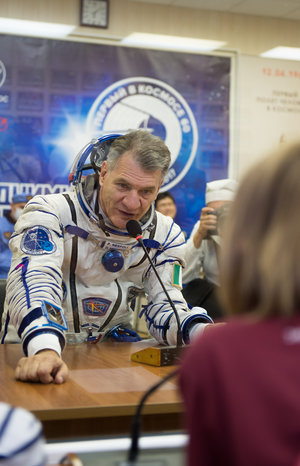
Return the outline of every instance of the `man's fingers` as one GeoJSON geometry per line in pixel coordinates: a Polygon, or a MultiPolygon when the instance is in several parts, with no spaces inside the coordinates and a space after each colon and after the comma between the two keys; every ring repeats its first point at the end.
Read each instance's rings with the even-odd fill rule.
{"type": "Polygon", "coordinates": [[[41,365],[41,361],[39,359],[32,357],[27,358],[22,358],[19,362],[15,373],[16,379],[23,381],[39,382],[46,383],[50,383],[54,380],[51,374],[52,370],[51,366],[45,365],[41,365]]]}
{"type": "Polygon", "coordinates": [[[54,376],[54,382],[57,384],[61,384],[65,382],[67,380],[68,376],[68,369],[65,363],[61,362],[63,363],[54,376]]]}
{"type": "Polygon", "coordinates": [[[56,352],[52,351],[43,351],[33,356],[22,358],[19,360],[15,373],[16,379],[23,381],[39,382],[46,384],[53,382],[60,384],[66,380],[68,376],[68,368],[56,352]]]}

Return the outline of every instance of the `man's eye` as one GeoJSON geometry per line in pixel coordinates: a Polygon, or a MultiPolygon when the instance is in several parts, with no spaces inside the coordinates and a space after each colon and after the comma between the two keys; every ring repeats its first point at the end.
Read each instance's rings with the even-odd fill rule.
{"type": "Polygon", "coordinates": [[[128,189],[128,186],[126,184],[122,183],[118,183],[118,187],[121,189],[128,189]]]}

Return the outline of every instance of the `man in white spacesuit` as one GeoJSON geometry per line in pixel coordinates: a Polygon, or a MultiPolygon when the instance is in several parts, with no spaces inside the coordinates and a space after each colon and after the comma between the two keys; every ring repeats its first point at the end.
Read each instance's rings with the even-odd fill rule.
{"type": "Polygon", "coordinates": [[[137,130],[123,136],[115,135],[106,136],[85,146],[74,162],[70,177],[73,187],[71,192],[34,197],[27,205],[18,221],[10,243],[13,256],[6,292],[6,303],[2,328],[1,342],[21,341],[26,356],[20,360],[16,369],[16,378],[25,381],[33,381],[62,383],[67,379],[68,369],[60,356],[66,340],[78,342],[97,339],[105,332],[113,328],[115,334],[121,326],[120,336],[130,334],[131,313],[129,303],[136,288],[145,290],[148,303],[143,313],[150,333],[160,344],[171,345],[176,344],[177,320],[156,276],[137,240],[129,236],[125,226],[129,220],[137,220],[141,225],[144,243],[179,314],[183,343],[188,343],[212,321],[202,308],[189,309],[181,293],[181,276],[180,271],[183,261],[185,241],[180,229],[170,218],[155,212],[153,204],[170,163],[170,152],[162,140],[146,131],[137,130]],[[93,168],[93,174],[81,175],[89,168],[93,168]]]}

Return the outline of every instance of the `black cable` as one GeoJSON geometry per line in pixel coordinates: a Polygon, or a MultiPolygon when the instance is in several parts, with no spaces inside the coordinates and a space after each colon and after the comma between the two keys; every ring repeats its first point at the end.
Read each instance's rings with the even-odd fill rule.
{"type": "Polygon", "coordinates": [[[178,374],[178,369],[176,369],[170,373],[149,389],[145,392],[140,401],[135,414],[132,422],[131,435],[131,445],[130,449],[128,453],[128,458],[127,463],[133,465],[137,458],[139,451],[138,443],[140,434],[141,414],[144,404],[147,399],[153,392],[159,388],[170,379],[178,374]]]}
{"type": "Polygon", "coordinates": [[[182,335],[181,325],[179,316],[178,312],[165,287],[161,279],[151,258],[143,242],[142,234],[142,230],[140,224],[135,220],[129,220],[126,225],[126,228],[129,234],[137,240],[144,251],[154,272],[163,290],[174,313],[176,319],[177,325],[177,347],[183,346],[182,335]]]}

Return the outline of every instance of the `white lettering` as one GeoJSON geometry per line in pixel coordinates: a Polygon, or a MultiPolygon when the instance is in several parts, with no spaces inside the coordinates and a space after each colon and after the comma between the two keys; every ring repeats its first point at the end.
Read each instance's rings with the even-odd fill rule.
{"type": "Polygon", "coordinates": [[[173,179],[175,178],[176,174],[176,172],[174,168],[172,167],[168,172],[165,177],[163,182],[163,186],[164,185],[168,183],[173,179]]]}
{"type": "Polygon", "coordinates": [[[191,129],[189,121],[187,118],[182,118],[180,121],[180,123],[182,127],[182,131],[185,133],[187,133],[191,131],[191,129]]]}
{"type": "MultiPolygon", "coordinates": [[[[172,108],[177,117],[180,118],[185,115],[185,112],[180,103],[176,100],[174,96],[171,95],[166,91],[158,87],[155,87],[149,84],[148,85],[140,84],[138,86],[138,93],[142,94],[151,95],[164,101],[168,106],[172,108]]],[[[190,129],[186,131],[185,132],[191,131],[190,130],[190,129]]]]}
{"type": "Polygon", "coordinates": [[[108,109],[110,109],[113,105],[114,104],[124,97],[128,96],[127,91],[123,86],[116,91],[112,94],[109,95],[104,101],[97,111],[95,117],[95,124],[101,126],[102,123],[105,118],[108,109]]]}
{"type": "Polygon", "coordinates": [[[9,101],[9,97],[10,96],[1,94],[0,97],[0,103],[8,103],[9,101]]]}
{"type": "Polygon", "coordinates": [[[133,84],[132,84],[128,86],[128,90],[129,94],[136,94],[137,90],[136,91],[136,86],[133,84]]]}
{"type": "Polygon", "coordinates": [[[68,191],[70,190],[70,186],[66,184],[58,184],[54,185],[46,184],[22,183],[8,183],[0,182],[0,203],[6,205],[0,207],[8,208],[13,195],[18,194],[25,193],[32,196],[39,194],[41,195],[58,193],[68,191]]]}

